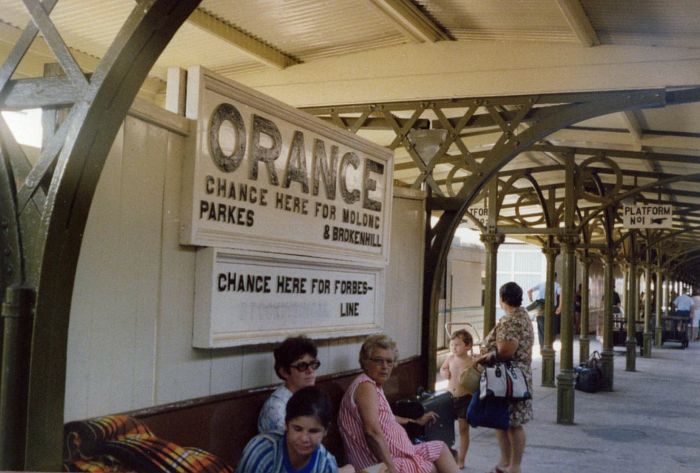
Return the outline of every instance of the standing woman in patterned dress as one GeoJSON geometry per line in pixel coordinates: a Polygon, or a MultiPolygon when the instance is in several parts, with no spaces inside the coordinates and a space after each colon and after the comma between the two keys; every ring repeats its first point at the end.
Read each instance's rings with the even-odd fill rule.
{"type": "Polygon", "coordinates": [[[382,386],[389,378],[398,356],[398,352],[394,341],[385,335],[374,335],[367,338],[360,350],[359,362],[364,372],[355,379],[345,393],[341,402],[338,421],[340,431],[348,458],[354,467],[359,470],[381,462],[385,464],[388,473],[454,473],[458,471],[456,463],[448,447],[442,441],[434,441],[413,445],[402,425],[413,423],[424,425],[435,420],[438,416],[433,412],[428,412],[418,419],[409,419],[394,415],[385,396],[382,386]]]}
{"type": "MultiPolygon", "coordinates": [[[[503,285],[499,290],[500,304],[505,314],[487,336],[484,341],[485,353],[475,362],[488,365],[496,361],[509,361],[523,370],[531,387],[532,385],[532,375],[531,368],[534,333],[527,311],[522,306],[523,290],[514,282],[510,282],[503,285]]],[[[526,437],[523,425],[533,418],[532,399],[512,401],[509,405],[509,415],[510,427],[506,430],[495,430],[500,449],[500,459],[497,465],[492,469],[490,473],[521,473],[521,463],[526,441],[526,437]]]]}

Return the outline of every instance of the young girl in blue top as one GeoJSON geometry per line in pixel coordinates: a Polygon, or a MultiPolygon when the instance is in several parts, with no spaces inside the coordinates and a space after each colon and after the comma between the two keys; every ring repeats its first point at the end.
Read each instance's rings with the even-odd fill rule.
{"type": "Polygon", "coordinates": [[[355,470],[346,466],[339,470],[334,456],[327,451],[321,442],[326,434],[331,420],[332,412],[330,401],[326,395],[316,387],[310,386],[296,391],[289,400],[286,407],[285,434],[274,433],[258,434],[245,447],[242,458],[235,473],[320,473],[351,472],[355,470]]]}

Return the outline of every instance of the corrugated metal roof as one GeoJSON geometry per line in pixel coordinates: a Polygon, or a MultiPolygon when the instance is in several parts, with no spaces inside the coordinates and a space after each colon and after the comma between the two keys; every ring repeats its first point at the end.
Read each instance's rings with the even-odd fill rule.
{"type": "Polygon", "coordinates": [[[576,38],[553,0],[419,0],[418,3],[456,39],[461,40],[474,39],[548,41],[558,41],[577,42],[576,38]]]}
{"type": "Polygon", "coordinates": [[[700,2],[693,0],[581,0],[582,6],[603,43],[691,47],[700,47],[700,2]]]}
{"type": "Polygon", "coordinates": [[[305,60],[400,44],[407,42],[398,30],[392,29],[390,23],[367,3],[354,0],[268,0],[233,2],[226,0],[205,0],[200,7],[226,22],[234,25],[289,55],[305,60]]]}
{"type": "MultiPolygon", "coordinates": [[[[392,93],[392,86],[405,87],[397,100],[430,100],[454,96],[449,87],[460,79],[477,83],[504,78],[519,95],[519,81],[530,80],[537,93],[546,93],[537,65],[544,65],[554,81],[566,81],[566,91],[591,90],[568,84],[609,71],[603,66],[623,62],[632,66],[650,63],[657,69],[640,69],[658,81],[684,67],[687,81],[673,86],[700,83],[694,73],[700,60],[694,52],[700,45],[700,0],[580,0],[583,15],[567,17],[556,0],[270,0],[202,0],[199,13],[216,22],[219,28],[247,38],[239,43],[193,20],[184,24],[158,60],[151,74],[150,99],[158,100],[167,67],[199,64],[235,80],[268,73],[260,83],[284,97],[287,84],[314,89],[324,87],[324,102],[340,104],[343,89],[359,81],[361,87],[392,93]],[[412,36],[409,30],[420,25],[421,21],[445,33],[449,39],[433,44],[431,38],[412,36]],[[573,27],[590,25],[603,46],[587,49],[573,27]],[[271,51],[299,67],[260,58],[260,50],[271,51]],[[432,88],[412,93],[413,82],[428,82],[432,88]],[[618,55],[606,53],[620,45],[634,45],[618,55]],[[565,63],[562,53],[584,58],[580,62],[565,63]],[[456,63],[442,78],[440,65],[449,61],[456,63]],[[399,8],[390,15],[376,4],[399,8]],[[637,47],[650,45],[671,46],[667,49],[637,47]],[[443,87],[432,87],[432,82],[441,80],[443,87]],[[326,72],[338,74],[326,82],[326,72]]],[[[553,144],[604,150],[644,151],[695,156],[700,154],[700,104],[689,104],[612,114],[583,121],[552,134],[546,140],[553,144]]],[[[90,71],[107,49],[136,3],[132,0],[60,0],[51,16],[66,43],[76,54],[84,69],[90,71]]],[[[612,159],[629,172],[624,184],[648,182],[654,174],[700,172],[700,162],[680,162],[616,156],[612,159]]],[[[7,50],[29,19],[21,0],[0,0],[0,55],[7,50]]],[[[489,150],[500,136],[500,129],[489,123],[466,130],[460,140],[471,153],[489,150]]],[[[553,153],[526,152],[511,161],[503,170],[524,170],[558,164],[553,153]]],[[[420,172],[406,149],[396,148],[397,180],[411,186],[420,172]]],[[[393,130],[361,130],[359,134],[385,146],[395,140],[393,130]]],[[[50,50],[38,43],[35,62],[24,66],[35,75],[50,58],[50,50]]],[[[542,184],[561,185],[561,172],[540,172],[537,177],[542,184]]],[[[436,180],[444,180],[452,167],[440,163],[433,174],[436,180]]],[[[695,191],[695,184],[673,183],[670,189],[695,191]]],[[[438,117],[429,110],[422,114],[425,127],[438,117]]],[[[413,109],[395,111],[396,118],[410,119],[413,109]]],[[[700,202],[697,194],[678,197],[683,202],[700,202]]],[[[466,108],[450,109],[450,118],[461,117],[466,108]]],[[[631,86],[622,88],[646,88],[646,76],[631,86]]],[[[449,150],[451,156],[461,157],[461,150],[454,143],[449,150]]],[[[614,183],[615,175],[603,174],[602,182],[614,183]]],[[[644,193],[648,199],[657,191],[644,193]]],[[[477,114],[489,113],[481,107],[477,114]]],[[[587,159],[585,153],[576,160],[587,159]]]]}

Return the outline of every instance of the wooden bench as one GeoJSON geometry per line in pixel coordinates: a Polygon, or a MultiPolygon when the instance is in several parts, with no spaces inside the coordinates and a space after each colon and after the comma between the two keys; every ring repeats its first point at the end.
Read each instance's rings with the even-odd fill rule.
{"type": "MultiPolygon", "coordinates": [[[[232,465],[236,465],[246,444],[257,432],[257,419],[260,409],[275,387],[271,386],[262,388],[229,393],[174,403],[125,413],[141,420],[158,436],[184,446],[200,448],[216,455],[232,465]]],[[[390,402],[416,393],[421,382],[419,374],[424,372],[421,357],[414,357],[397,364],[391,378],[383,388],[390,402]]],[[[316,385],[329,394],[337,417],[337,413],[342,396],[360,370],[319,377],[316,385]]],[[[340,464],[347,463],[337,425],[334,421],[323,443],[329,451],[334,454],[340,464]]]]}

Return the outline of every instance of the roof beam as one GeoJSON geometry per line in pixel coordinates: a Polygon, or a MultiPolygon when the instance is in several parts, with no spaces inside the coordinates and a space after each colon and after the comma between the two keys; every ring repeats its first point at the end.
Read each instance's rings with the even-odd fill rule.
{"type": "MultiPolygon", "coordinates": [[[[641,194],[644,196],[647,194],[667,196],[670,200],[671,195],[694,198],[695,199],[700,198],[700,192],[686,191],[682,190],[662,189],[657,190],[653,190],[645,191],[641,194]]],[[[624,184],[620,186],[620,191],[628,191],[632,190],[636,188],[636,186],[624,184]]],[[[643,197],[647,200],[654,200],[651,198],[643,197]]]]}
{"type": "Polygon", "coordinates": [[[414,42],[418,43],[429,42],[436,42],[442,40],[451,40],[449,36],[444,30],[425,14],[410,0],[370,0],[370,3],[394,22],[399,28],[404,35],[414,42]]]}
{"type": "MultiPolygon", "coordinates": [[[[636,144],[633,139],[626,130],[598,129],[587,129],[579,127],[570,127],[565,129],[561,129],[553,133],[548,137],[549,141],[560,143],[563,145],[579,147],[583,143],[598,143],[602,146],[611,147],[622,147],[627,146],[631,152],[636,144]]],[[[700,139],[696,136],[685,136],[676,134],[658,133],[647,130],[642,137],[641,146],[647,148],[657,148],[694,151],[700,147],[700,139]]]]}
{"type": "Polygon", "coordinates": [[[5,110],[18,110],[45,107],[66,106],[71,105],[81,98],[82,88],[64,77],[53,77],[49,78],[24,79],[9,81],[3,93],[0,97],[0,109],[5,110]]]}
{"type": "MultiPolygon", "coordinates": [[[[44,64],[57,62],[55,57],[40,35],[32,44],[13,75],[14,79],[37,78],[43,75],[44,64]]],[[[0,21],[0,58],[6,58],[21,36],[22,30],[0,21]]],[[[155,103],[156,96],[164,90],[165,82],[154,76],[148,76],[142,85],[139,94],[155,103]]],[[[72,55],[77,61],[83,71],[88,72],[95,70],[99,62],[97,58],[73,48],[69,48],[72,55]]]]}
{"type": "Polygon", "coordinates": [[[251,57],[257,61],[278,69],[283,69],[289,66],[301,63],[298,60],[279,51],[239,29],[219,19],[203,10],[198,8],[188,17],[188,22],[204,31],[225,41],[251,57]]]}
{"type": "Polygon", "coordinates": [[[588,47],[599,45],[600,43],[599,39],[583,8],[578,0],[557,0],[557,4],[562,12],[569,25],[576,35],[582,45],[588,47]]]}
{"type": "Polygon", "coordinates": [[[634,111],[624,111],[619,113],[625,126],[632,136],[636,145],[636,151],[641,151],[642,147],[642,142],[643,134],[641,126],[637,117],[634,111]]]}
{"type": "Polygon", "coordinates": [[[573,147],[560,146],[544,144],[535,144],[529,150],[536,151],[545,151],[565,153],[573,153],[577,155],[598,155],[602,154],[608,157],[615,158],[615,157],[645,160],[650,160],[673,163],[692,163],[696,164],[700,161],[700,157],[692,155],[665,153],[646,151],[641,152],[637,151],[599,148],[573,147]]]}

